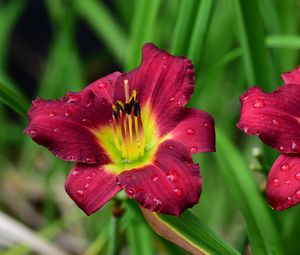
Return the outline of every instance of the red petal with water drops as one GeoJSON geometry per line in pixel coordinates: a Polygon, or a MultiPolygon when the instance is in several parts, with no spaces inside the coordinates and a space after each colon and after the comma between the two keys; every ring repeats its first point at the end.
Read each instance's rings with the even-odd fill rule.
{"type": "Polygon", "coordinates": [[[111,74],[110,74],[95,81],[88,85],[84,90],[84,91],[88,90],[92,90],[96,96],[102,98],[102,97],[107,99],[111,104],[113,103],[112,94],[113,96],[113,91],[117,78],[122,74],[119,72],[115,72],[111,74]]]}
{"type": "Polygon", "coordinates": [[[292,207],[300,202],[300,157],[296,155],[280,155],[277,159],[273,165],[271,169],[268,177],[267,188],[267,195],[269,203],[274,209],[279,210],[283,210],[292,207]]]}
{"type": "Polygon", "coordinates": [[[300,147],[300,86],[292,84],[288,84],[281,87],[272,93],[264,93],[259,87],[251,87],[241,98],[242,108],[239,122],[236,126],[249,135],[258,135],[263,142],[283,153],[300,153],[300,147]]]}
{"type": "Polygon", "coordinates": [[[287,72],[281,75],[282,79],[283,79],[285,84],[295,84],[300,85],[300,66],[298,67],[293,70],[289,72],[287,72]]]}
{"type": "Polygon", "coordinates": [[[153,161],[144,167],[137,169],[124,172],[119,175],[120,184],[125,190],[129,197],[133,198],[139,202],[144,207],[152,211],[179,216],[185,209],[186,209],[191,207],[198,202],[202,187],[202,181],[199,170],[199,166],[193,162],[189,152],[184,145],[174,140],[168,140],[160,144],[153,161]]]}
{"type": "Polygon", "coordinates": [[[111,116],[111,106],[105,98],[98,98],[91,90],[87,90],[80,93],[68,93],[67,96],[60,100],[48,101],[40,99],[34,100],[28,114],[30,121],[28,126],[25,131],[35,142],[46,147],[58,157],[64,160],[71,161],[76,161],[86,163],[95,163],[104,164],[110,162],[110,160],[106,153],[100,145],[91,130],[108,123],[111,116]]]}
{"type": "Polygon", "coordinates": [[[105,166],[91,165],[78,163],[71,171],[68,176],[66,181],[65,186],[66,191],[69,195],[80,208],[88,215],[93,213],[98,210],[110,200],[114,196],[119,192],[121,188],[117,183],[117,176],[109,172],[105,171],[105,166]]]}
{"type": "Polygon", "coordinates": [[[214,121],[212,117],[207,113],[203,111],[197,109],[187,108],[184,115],[183,119],[179,123],[169,134],[171,138],[184,144],[189,149],[192,154],[202,152],[210,152],[215,151],[215,136],[214,121]]]}
{"type": "Polygon", "coordinates": [[[124,80],[128,80],[130,92],[135,88],[137,91],[138,99],[141,103],[142,108],[145,103],[150,102],[152,109],[156,116],[160,135],[162,135],[171,130],[175,127],[183,112],[183,108],[192,96],[194,87],[194,68],[191,61],[183,57],[175,57],[159,49],[152,44],[146,44],[143,48],[141,65],[136,69],[130,72],[121,75],[116,84],[114,94],[114,99],[124,100],[124,80]]]}

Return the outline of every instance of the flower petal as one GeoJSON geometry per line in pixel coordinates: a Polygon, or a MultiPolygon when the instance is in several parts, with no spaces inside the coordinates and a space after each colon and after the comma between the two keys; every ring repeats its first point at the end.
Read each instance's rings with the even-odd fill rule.
{"type": "Polygon", "coordinates": [[[283,210],[292,207],[300,202],[300,157],[295,155],[287,155],[281,154],[277,159],[273,165],[271,169],[268,177],[267,188],[267,195],[269,203],[274,209],[279,210],[283,210]]]}
{"type": "Polygon", "coordinates": [[[242,107],[240,119],[237,127],[249,135],[258,135],[262,141],[281,152],[288,153],[300,153],[300,147],[300,86],[292,84],[288,84],[281,87],[272,93],[270,94],[262,92],[260,88],[256,87],[250,88],[241,98],[242,107]]]}
{"type": "Polygon", "coordinates": [[[197,203],[199,199],[202,187],[202,181],[199,170],[199,166],[193,162],[189,152],[184,145],[174,140],[167,140],[160,145],[152,162],[141,168],[124,172],[119,175],[119,179],[120,185],[124,188],[128,195],[136,200],[144,207],[152,211],[156,211],[160,213],[164,213],[178,216],[181,212],[197,203]]]}
{"type": "Polygon", "coordinates": [[[287,72],[281,75],[282,79],[283,79],[285,84],[295,84],[300,85],[300,66],[298,67],[293,70],[289,72],[287,72]]]}
{"type": "Polygon", "coordinates": [[[69,195],[80,208],[88,215],[93,213],[98,210],[107,202],[120,191],[120,187],[117,183],[117,176],[105,170],[105,166],[83,164],[79,163],[78,162],[68,175],[65,185],[66,191],[69,195]]]}
{"type": "Polygon", "coordinates": [[[215,138],[214,121],[212,117],[207,113],[203,111],[197,109],[187,108],[184,115],[183,119],[179,123],[169,134],[170,137],[175,140],[184,144],[189,149],[192,154],[200,152],[210,152],[215,151],[215,138]]]}
{"type": "Polygon", "coordinates": [[[175,127],[178,119],[183,112],[183,108],[192,96],[194,88],[194,68],[191,61],[183,57],[175,57],[159,49],[152,44],[146,44],[143,48],[141,65],[136,69],[130,72],[122,74],[117,81],[114,92],[114,100],[120,99],[124,101],[125,97],[124,92],[124,80],[128,80],[130,91],[137,90],[137,95],[142,107],[146,104],[150,102],[151,107],[156,116],[159,127],[159,133],[162,135],[169,131],[175,127]]]}
{"type": "Polygon", "coordinates": [[[33,101],[32,106],[28,112],[30,120],[29,124],[25,131],[35,142],[46,147],[58,157],[64,160],[73,161],[104,164],[110,162],[109,157],[100,145],[91,130],[108,123],[111,117],[111,106],[105,98],[98,98],[91,90],[87,90],[80,93],[69,93],[62,100],[48,101],[37,99],[33,101]]]}
{"type": "Polygon", "coordinates": [[[87,86],[84,90],[92,90],[97,97],[102,98],[102,97],[108,99],[106,100],[112,104],[113,102],[112,98],[113,94],[113,89],[115,85],[117,78],[122,74],[119,72],[114,72],[93,82],[87,86]]]}

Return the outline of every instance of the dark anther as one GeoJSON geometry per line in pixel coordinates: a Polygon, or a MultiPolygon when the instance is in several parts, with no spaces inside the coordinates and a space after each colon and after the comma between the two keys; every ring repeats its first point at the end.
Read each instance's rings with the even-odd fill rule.
{"type": "Polygon", "coordinates": [[[121,112],[124,112],[125,111],[124,107],[125,108],[123,103],[119,101],[118,102],[117,100],[116,105],[121,112]]]}
{"type": "Polygon", "coordinates": [[[118,119],[118,112],[116,112],[113,108],[112,112],[112,116],[113,114],[114,119],[118,119]]]}
{"type": "Polygon", "coordinates": [[[136,116],[136,117],[140,115],[140,105],[137,101],[134,105],[134,116],[136,116]]]}
{"type": "Polygon", "coordinates": [[[132,105],[129,103],[125,103],[125,107],[123,108],[125,108],[125,112],[129,115],[130,115],[132,109],[132,105]]]}

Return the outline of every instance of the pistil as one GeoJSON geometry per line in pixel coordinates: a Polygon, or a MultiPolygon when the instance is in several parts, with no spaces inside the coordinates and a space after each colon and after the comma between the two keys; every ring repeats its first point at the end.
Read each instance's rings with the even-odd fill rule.
{"type": "Polygon", "coordinates": [[[144,133],[141,115],[141,110],[140,105],[137,99],[137,94],[136,90],[133,90],[130,97],[128,80],[124,80],[124,84],[125,98],[125,102],[118,101],[112,106],[113,110],[113,119],[112,123],[114,135],[114,141],[116,149],[120,152],[124,160],[133,161],[144,155],[145,146],[145,142],[144,133]]]}

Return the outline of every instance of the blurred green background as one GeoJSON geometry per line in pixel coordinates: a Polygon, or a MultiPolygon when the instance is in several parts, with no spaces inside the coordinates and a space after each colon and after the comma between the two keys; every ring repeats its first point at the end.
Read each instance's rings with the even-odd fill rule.
{"type": "Polygon", "coordinates": [[[206,0],[113,0],[109,1],[83,0],[0,0],[0,97],[2,102],[0,106],[0,254],[113,254],[111,244],[116,245],[122,254],[152,255],[157,254],[188,254],[162,238],[151,230],[133,203],[123,202],[125,213],[117,223],[111,216],[111,203],[107,204],[102,210],[89,217],[85,216],[64,191],[65,178],[72,165],[59,160],[45,149],[32,142],[22,131],[26,127],[27,119],[23,113],[28,109],[30,101],[38,96],[49,99],[62,97],[67,91],[78,91],[94,80],[116,70],[127,71],[139,65],[142,44],[151,42],[175,55],[183,55],[193,60],[196,71],[196,90],[190,105],[209,112],[215,118],[218,142],[217,153],[203,154],[193,158],[200,163],[203,179],[203,190],[200,202],[192,210],[201,220],[242,253],[250,255],[249,240],[256,230],[251,230],[252,218],[262,234],[270,230],[260,211],[269,217],[274,225],[286,254],[296,255],[300,253],[299,237],[300,233],[300,205],[283,212],[275,212],[267,206],[264,192],[266,176],[277,154],[265,146],[255,137],[247,137],[236,128],[240,108],[239,97],[251,85],[257,84],[269,92],[281,85],[280,74],[299,65],[300,33],[300,2],[296,0],[256,0],[250,1],[226,0],[222,1],[206,0]],[[260,192],[251,192],[251,186],[260,188],[260,192]],[[259,151],[259,156],[253,152],[253,148],[259,151]]]}

